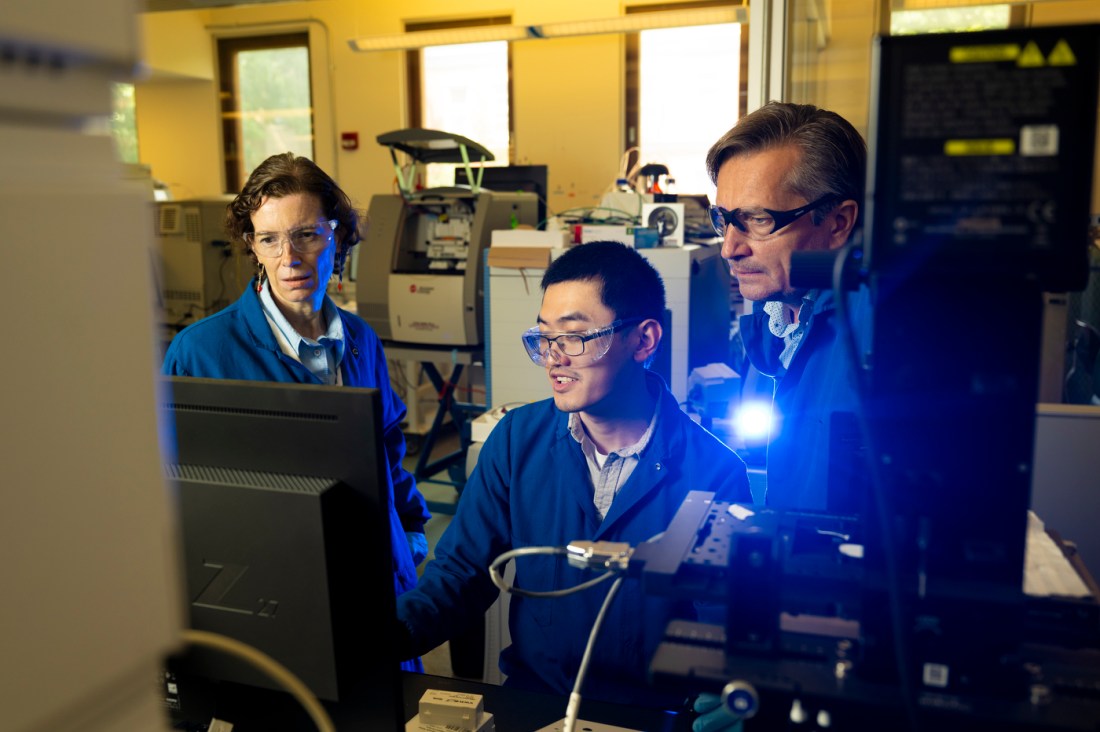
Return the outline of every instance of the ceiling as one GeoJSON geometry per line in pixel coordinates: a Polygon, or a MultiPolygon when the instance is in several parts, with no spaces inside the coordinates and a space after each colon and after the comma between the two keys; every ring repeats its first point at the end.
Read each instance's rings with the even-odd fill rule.
{"type": "Polygon", "coordinates": [[[289,0],[143,0],[144,8],[146,12],[186,10],[196,10],[258,4],[265,4],[291,1],[289,0]]]}

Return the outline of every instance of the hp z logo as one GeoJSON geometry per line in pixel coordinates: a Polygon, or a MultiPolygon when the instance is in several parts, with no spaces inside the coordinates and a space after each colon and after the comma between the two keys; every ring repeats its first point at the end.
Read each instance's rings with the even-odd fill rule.
{"type": "Polygon", "coordinates": [[[199,592],[192,602],[192,606],[261,617],[274,617],[278,609],[278,601],[258,597],[251,607],[228,604],[230,594],[237,583],[248,570],[248,566],[205,560],[203,566],[206,571],[202,573],[206,577],[212,569],[214,575],[199,592]]]}

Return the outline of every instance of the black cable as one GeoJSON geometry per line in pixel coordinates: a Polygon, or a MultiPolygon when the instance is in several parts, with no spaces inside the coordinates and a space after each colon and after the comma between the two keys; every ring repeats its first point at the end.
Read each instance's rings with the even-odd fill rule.
{"type": "Polygon", "coordinates": [[[832,285],[836,300],[837,323],[843,343],[856,370],[857,394],[855,414],[861,435],[866,447],[865,458],[871,479],[870,494],[881,534],[893,644],[903,706],[909,728],[914,732],[920,732],[913,699],[906,640],[903,634],[903,621],[898,561],[893,540],[886,488],[880,469],[877,450],[874,446],[874,434],[867,419],[865,404],[869,390],[869,379],[864,370],[853,327],[849,319],[843,280],[844,270],[849,257],[861,248],[849,244],[840,251],[834,262],[832,276],[832,285]]]}
{"type": "Polygon", "coordinates": [[[212,309],[217,310],[228,305],[228,299],[226,296],[228,288],[228,284],[226,278],[226,271],[229,265],[232,255],[229,242],[213,241],[212,245],[223,245],[223,258],[219,268],[218,276],[220,289],[218,294],[212,302],[212,309]]]}

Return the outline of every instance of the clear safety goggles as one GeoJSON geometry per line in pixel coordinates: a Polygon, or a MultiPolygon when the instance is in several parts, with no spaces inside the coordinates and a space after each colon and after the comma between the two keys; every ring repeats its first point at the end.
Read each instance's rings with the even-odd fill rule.
{"type": "Polygon", "coordinates": [[[258,256],[269,257],[282,256],[287,242],[292,250],[300,254],[309,254],[319,251],[327,246],[339,222],[334,219],[312,225],[300,227],[284,232],[245,232],[244,238],[258,256]]]}
{"type": "Polygon", "coordinates": [[[545,366],[552,346],[556,346],[559,353],[572,358],[585,356],[587,362],[593,362],[603,357],[609,350],[615,333],[625,328],[643,321],[641,316],[614,321],[609,325],[580,332],[542,332],[537,326],[529,329],[522,334],[523,344],[530,358],[536,365],[545,366]]]}

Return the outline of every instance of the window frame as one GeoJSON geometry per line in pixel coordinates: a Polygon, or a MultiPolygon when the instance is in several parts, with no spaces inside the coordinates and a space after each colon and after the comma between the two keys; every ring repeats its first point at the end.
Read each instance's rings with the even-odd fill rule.
{"type": "MultiPolygon", "coordinates": [[[[624,33],[624,122],[622,130],[622,153],[637,146],[641,136],[640,115],[640,32],[624,33]]],[[[742,23],[740,38],[740,69],[738,89],[738,118],[745,116],[748,112],[749,23],[742,23]]],[[[690,0],[686,2],[677,2],[643,5],[627,6],[623,11],[628,14],[729,6],[728,0],[690,0]]]]}
{"type": "Polygon", "coordinates": [[[244,170],[242,148],[243,140],[236,61],[237,56],[240,52],[292,48],[305,48],[309,65],[308,76],[310,87],[310,98],[311,160],[316,156],[316,115],[312,100],[316,99],[313,76],[313,59],[309,31],[302,31],[272,34],[226,37],[217,39],[218,76],[220,111],[222,126],[222,152],[224,168],[224,191],[230,194],[240,192],[249,172],[244,170]]]}
{"type": "MultiPolygon", "coordinates": [[[[408,128],[423,128],[423,110],[422,49],[413,49],[406,52],[407,108],[408,128]]],[[[503,25],[512,25],[512,16],[492,16],[490,17],[457,19],[441,21],[407,21],[404,28],[407,33],[423,31],[503,25]]],[[[514,156],[515,123],[514,103],[513,45],[510,41],[507,45],[507,76],[509,157],[514,156]]],[[[512,165],[514,161],[510,159],[506,161],[494,161],[488,164],[512,165]]]]}
{"type": "Polygon", "coordinates": [[[136,115],[136,90],[133,82],[112,82],[111,87],[112,110],[109,119],[109,128],[116,145],[116,151],[120,160],[125,163],[140,164],[140,141],[138,135],[136,115]]]}

